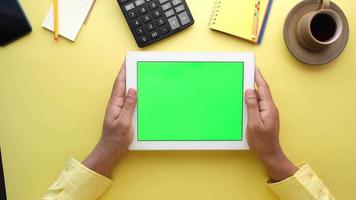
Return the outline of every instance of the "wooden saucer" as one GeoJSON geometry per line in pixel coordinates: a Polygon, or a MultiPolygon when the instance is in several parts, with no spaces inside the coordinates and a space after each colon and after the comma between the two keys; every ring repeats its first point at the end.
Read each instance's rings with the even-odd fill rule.
{"type": "Polygon", "coordinates": [[[296,35],[296,31],[298,23],[302,16],[309,12],[313,11],[317,8],[317,4],[319,0],[303,0],[292,9],[288,15],[285,21],[284,28],[284,40],[286,45],[290,52],[295,58],[304,63],[310,65],[321,65],[326,64],[334,60],[342,53],[345,48],[348,41],[349,35],[349,27],[347,19],[344,13],[335,3],[331,2],[330,8],[339,14],[342,20],[343,26],[343,30],[341,36],[337,41],[327,48],[321,51],[311,51],[303,47],[299,42],[296,35]]]}

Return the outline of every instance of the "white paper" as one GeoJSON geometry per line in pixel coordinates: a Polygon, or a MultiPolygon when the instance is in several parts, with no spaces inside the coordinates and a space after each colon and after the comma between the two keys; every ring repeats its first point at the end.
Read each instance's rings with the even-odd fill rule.
{"type": "MultiPolygon", "coordinates": [[[[58,0],[58,7],[59,35],[60,35],[74,42],[89,12],[94,0],[58,0]]],[[[53,3],[48,12],[46,17],[43,22],[42,26],[54,32],[54,20],[53,3]]]]}

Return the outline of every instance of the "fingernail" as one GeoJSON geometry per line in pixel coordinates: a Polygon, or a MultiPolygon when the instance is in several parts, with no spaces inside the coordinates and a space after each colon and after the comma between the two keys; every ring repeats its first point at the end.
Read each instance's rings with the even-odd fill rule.
{"type": "Polygon", "coordinates": [[[136,92],[137,93],[135,89],[131,88],[128,90],[128,94],[126,95],[131,96],[133,97],[136,96],[136,92]]]}
{"type": "Polygon", "coordinates": [[[255,94],[253,90],[247,90],[246,94],[248,98],[254,98],[255,96],[255,94]]]}

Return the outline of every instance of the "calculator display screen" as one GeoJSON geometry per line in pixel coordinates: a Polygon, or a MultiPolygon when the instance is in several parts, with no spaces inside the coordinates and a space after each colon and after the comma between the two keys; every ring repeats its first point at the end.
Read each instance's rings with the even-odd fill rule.
{"type": "Polygon", "coordinates": [[[137,117],[137,135],[138,141],[241,141],[243,130],[243,110],[244,66],[244,62],[152,62],[141,61],[137,63],[137,86],[138,94],[137,117]]]}

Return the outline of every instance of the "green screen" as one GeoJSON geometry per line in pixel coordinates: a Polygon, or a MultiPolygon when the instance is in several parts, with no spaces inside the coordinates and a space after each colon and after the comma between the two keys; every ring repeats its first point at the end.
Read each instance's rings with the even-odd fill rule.
{"type": "Polygon", "coordinates": [[[244,64],[240,62],[137,62],[138,111],[137,120],[138,141],[231,141],[242,140],[243,104],[243,90],[244,64]]]}

